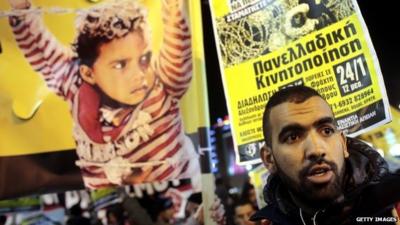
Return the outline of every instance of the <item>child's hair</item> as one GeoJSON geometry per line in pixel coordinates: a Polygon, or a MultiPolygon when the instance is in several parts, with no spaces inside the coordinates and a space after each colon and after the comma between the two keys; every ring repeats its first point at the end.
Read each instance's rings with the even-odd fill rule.
{"type": "Polygon", "coordinates": [[[99,49],[100,45],[107,43],[116,38],[122,38],[132,31],[141,31],[142,35],[146,38],[150,31],[146,22],[147,12],[145,8],[140,5],[135,1],[129,0],[124,0],[118,1],[107,2],[93,7],[78,16],[76,23],[78,35],[73,46],[81,63],[91,67],[93,65],[99,54],[99,49]]]}

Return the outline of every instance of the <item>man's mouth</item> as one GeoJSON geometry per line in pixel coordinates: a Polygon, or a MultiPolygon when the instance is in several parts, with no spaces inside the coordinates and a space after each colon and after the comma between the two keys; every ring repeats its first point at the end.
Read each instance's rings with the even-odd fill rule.
{"type": "Polygon", "coordinates": [[[330,166],[326,164],[318,164],[320,165],[315,165],[311,167],[306,176],[307,180],[313,183],[317,184],[321,184],[329,182],[333,178],[334,174],[330,166]]]}

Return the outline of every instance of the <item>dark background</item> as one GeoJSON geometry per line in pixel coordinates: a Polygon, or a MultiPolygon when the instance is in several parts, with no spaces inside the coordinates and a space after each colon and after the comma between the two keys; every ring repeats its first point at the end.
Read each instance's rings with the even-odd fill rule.
{"type": "MultiPolygon", "coordinates": [[[[400,20],[400,12],[393,1],[361,0],[357,0],[367,26],[380,63],[381,68],[390,104],[398,109],[400,102],[400,74],[398,68],[400,65],[400,40],[399,36],[400,20]]],[[[206,68],[209,99],[210,119],[211,124],[215,124],[218,118],[223,118],[227,113],[226,103],[222,83],[215,44],[211,21],[211,17],[207,0],[202,0],[203,20],[203,27],[205,48],[206,68]]]]}

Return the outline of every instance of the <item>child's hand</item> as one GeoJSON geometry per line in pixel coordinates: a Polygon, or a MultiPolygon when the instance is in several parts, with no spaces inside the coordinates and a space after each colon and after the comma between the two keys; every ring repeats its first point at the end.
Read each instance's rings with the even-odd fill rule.
{"type": "Polygon", "coordinates": [[[13,9],[26,9],[30,8],[31,4],[32,3],[28,0],[8,0],[8,1],[10,5],[13,9]]]}

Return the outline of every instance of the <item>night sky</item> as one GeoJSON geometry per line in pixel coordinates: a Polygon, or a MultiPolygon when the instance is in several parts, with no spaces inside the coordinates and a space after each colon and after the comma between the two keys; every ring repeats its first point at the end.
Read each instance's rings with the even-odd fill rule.
{"type": "MultiPolygon", "coordinates": [[[[365,0],[358,0],[359,6],[362,12],[366,24],[369,30],[372,41],[379,60],[390,104],[393,106],[398,107],[400,103],[400,32],[400,12],[393,2],[389,1],[365,0]]],[[[204,35],[206,62],[208,90],[209,94],[210,121],[213,125],[218,118],[224,117],[227,113],[226,105],[218,62],[211,22],[211,18],[208,6],[207,1],[203,1],[203,13],[204,35]]]]}

